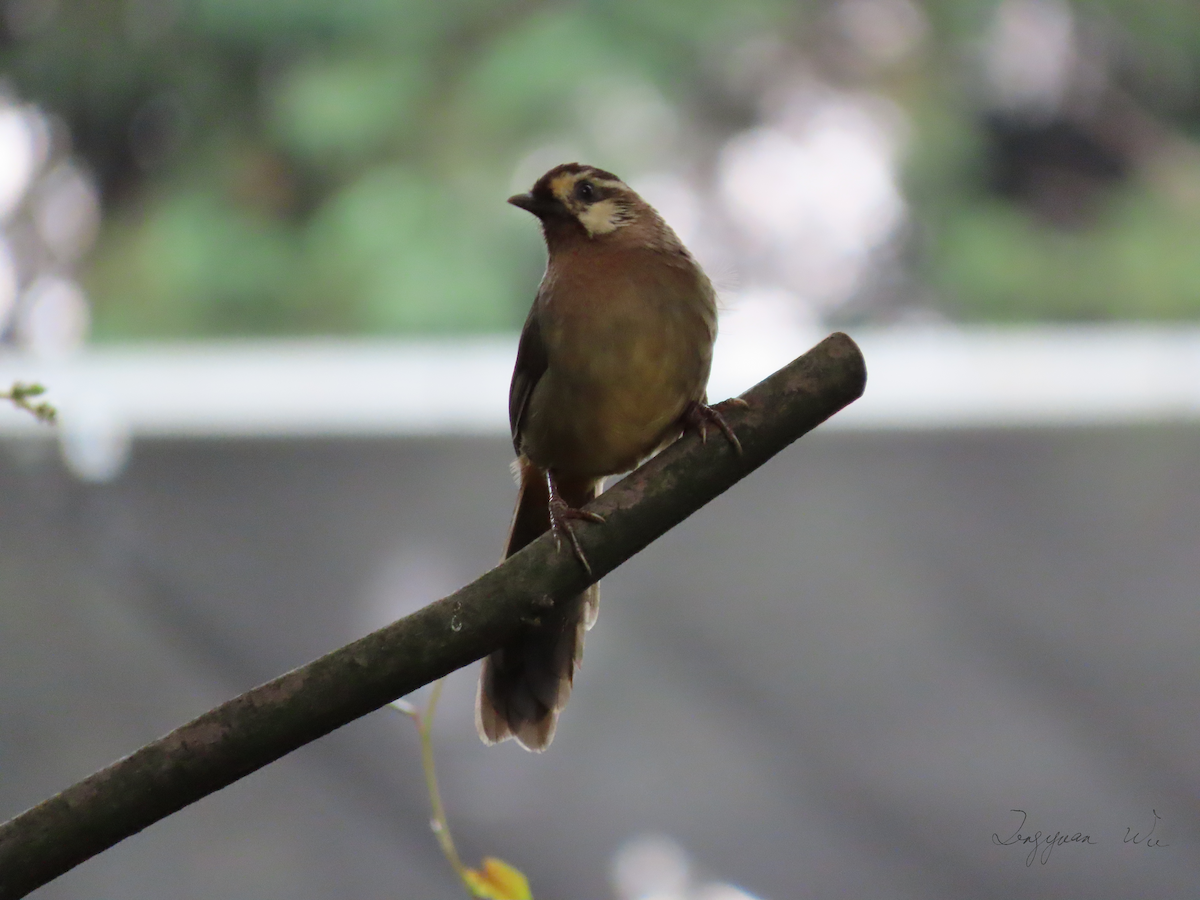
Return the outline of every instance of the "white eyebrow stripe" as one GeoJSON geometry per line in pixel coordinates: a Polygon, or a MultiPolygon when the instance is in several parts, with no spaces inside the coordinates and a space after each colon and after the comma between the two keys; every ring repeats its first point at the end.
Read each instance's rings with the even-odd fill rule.
{"type": "Polygon", "coordinates": [[[589,174],[586,179],[591,181],[594,185],[611,188],[615,188],[629,190],[628,186],[623,182],[619,180],[605,179],[597,177],[593,174],[589,174]]]}

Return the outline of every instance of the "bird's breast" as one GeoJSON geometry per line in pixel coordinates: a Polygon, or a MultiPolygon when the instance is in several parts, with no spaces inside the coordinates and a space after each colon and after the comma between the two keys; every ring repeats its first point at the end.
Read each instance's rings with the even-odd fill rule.
{"type": "Polygon", "coordinates": [[[701,272],[636,260],[637,265],[596,266],[592,270],[555,272],[540,300],[539,318],[547,353],[547,369],[533,393],[525,426],[526,454],[543,466],[590,475],[612,474],[631,468],[678,432],[678,421],[688,403],[702,398],[708,378],[715,327],[715,305],[707,281],[701,272]]]}

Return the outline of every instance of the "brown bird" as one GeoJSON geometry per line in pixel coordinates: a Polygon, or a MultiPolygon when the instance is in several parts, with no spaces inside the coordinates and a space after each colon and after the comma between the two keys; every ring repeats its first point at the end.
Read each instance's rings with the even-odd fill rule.
{"type": "MultiPolygon", "coordinates": [[[[614,174],[592,167],[568,162],[549,171],[527,192],[507,200],[540,219],[549,255],[546,270],[521,336],[509,394],[509,416],[520,489],[504,552],[506,559],[549,529],[567,541],[582,565],[591,573],[570,521],[602,522],[601,517],[580,509],[597,495],[605,477],[630,470],[691,426],[706,437],[706,422],[715,424],[740,452],[740,446],[719,413],[705,405],[717,316],[714,289],[702,269],[658,213],[614,174]]],[[[582,653],[584,632],[596,622],[599,588],[594,584],[578,596],[557,605],[537,624],[484,661],[476,703],[477,728],[485,744],[513,737],[528,750],[543,751],[553,739],[558,713],[567,702],[582,653]]]]}

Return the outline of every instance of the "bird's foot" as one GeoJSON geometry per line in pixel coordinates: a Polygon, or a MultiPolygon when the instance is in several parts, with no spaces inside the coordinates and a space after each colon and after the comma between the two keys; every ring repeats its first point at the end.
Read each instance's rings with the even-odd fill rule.
{"type": "MultiPolygon", "coordinates": [[[[692,401],[685,410],[682,417],[684,427],[694,429],[699,433],[702,443],[707,443],[707,427],[710,422],[716,426],[730,443],[738,456],[743,456],[743,449],[732,429],[717,408],[697,401],[692,401]]],[[[750,404],[740,398],[731,398],[717,405],[726,405],[744,408],[750,404]]]]}
{"type": "Polygon", "coordinates": [[[547,479],[549,490],[549,511],[551,526],[557,548],[561,551],[562,539],[565,537],[586,573],[591,577],[592,569],[570,524],[571,519],[599,523],[605,522],[603,517],[593,512],[569,506],[560,496],[552,476],[547,472],[547,479]]]}

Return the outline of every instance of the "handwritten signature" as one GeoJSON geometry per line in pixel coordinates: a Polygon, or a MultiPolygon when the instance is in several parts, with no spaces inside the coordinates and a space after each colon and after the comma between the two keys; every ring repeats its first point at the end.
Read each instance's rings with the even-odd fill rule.
{"type": "Polygon", "coordinates": [[[1036,858],[1043,866],[1047,863],[1054,848],[1070,843],[1085,844],[1097,844],[1091,836],[1078,832],[1072,834],[1056,831],[1053,836],[1044,835],[1040,830],[1032,834],[1022,834],[1028,814],[1023,810],[1015,809],[1010,812],[1018,813],[1023,817],[1016,830],[1007,839],[1001,839],[998,833],[992,833],[992,842],[1000,846],[1023,845],[1033,845],[1026,859],[1025,865],[1030,868],[1036,858]]]}
{"type": "Polygon", "coordinates": [[[1167,847],[1171,845],[1165,843],[1160,839],[1153,836],[1154,832],[1161,817],[1157,814],[1156,810],[1152,810],[1154,821],[1149,832],[1143,837],[1138,832],[1130,836],[1131,828],[1127,828],[1123,843],[1129,844],[1130,843],[1135,844],[1144,843],[1146,847],[1167,847]]]}
{"type": "MultiPolygon", "coordinates": [[[[1006,838],[1002,838],[999,833],[993,833],[991,837],[992,842],[1000,846],[1029,845],[1030,849],[1025,859],[1025,865],[1030,868],[1035,860],[1045,866],[1056,847],[1072,844],[1095,845],[1099,842],[1090,835],[1078,831],[1073,833],[1057,831],[1052,834],[1040,830],[1030,833],[1023,833],[1028,816],[1025,810],[1015,809],[1010,811],[1021,815],[1021,820],[1014,832],[1006,838]]],[[[1154,834],[1161,819],[1156,810],[1152,810],[1154,820],[1149,831],[1143,836],[1140,831],[1135,832],[1132,827],[1127,828],[1123,843],[1141,845],[1151,848],[1171,846],[1154,834]]]]}

